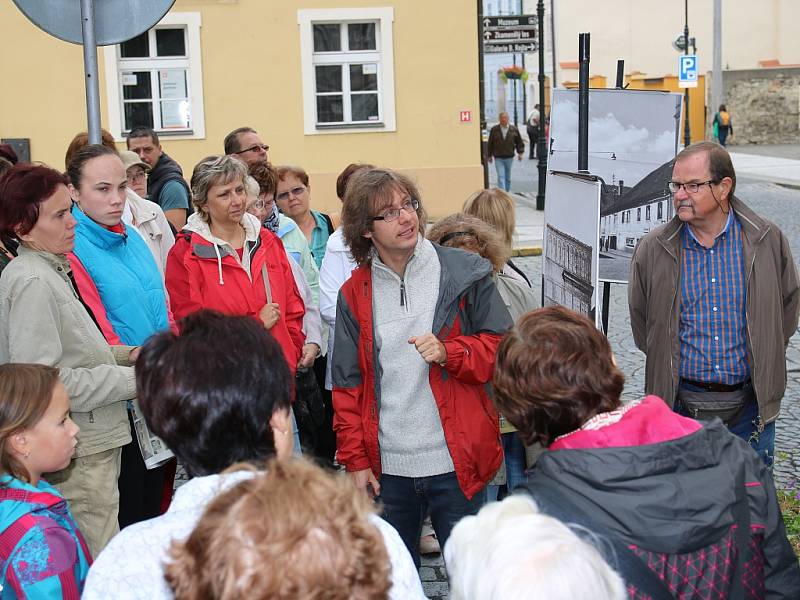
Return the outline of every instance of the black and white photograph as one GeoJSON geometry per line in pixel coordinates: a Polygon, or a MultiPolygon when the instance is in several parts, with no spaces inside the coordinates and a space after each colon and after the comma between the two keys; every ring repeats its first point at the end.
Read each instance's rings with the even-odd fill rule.
{"type": "MultiPolygon", "coordinates": [[[[681,94],[653,91],[592,89],[589,93],[589,111],[588,172],[601,178],[599,279],[606,281],[626,282],[631,255],[639,239],[656,226],[670,219],[673,214],[667,183],[671,174],[671,162],[678,150],[682,101],[681,94]]],[[[554,93],[548,166],[551,171],[578,171],[578,90],[556,89],[554,93]]],[[[552,176],[548,176],[549,187],[552,176]]]]}

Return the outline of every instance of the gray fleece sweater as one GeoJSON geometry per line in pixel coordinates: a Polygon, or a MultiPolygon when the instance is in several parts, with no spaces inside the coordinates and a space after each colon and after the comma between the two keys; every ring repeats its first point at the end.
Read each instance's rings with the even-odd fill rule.
{"type": "Polygon", "coordinates": [[[374,332],[378,358],[378,372],[376,376],[380,386],[379,442],[383,473],[407,477],[423,477],[452,472],[454,467],[446,442],[437,406],[429,381],[429,367],[413,345],[408,343],[409,338],[431,332],[438,294],[441,269],[438,256],[431,242],[420,236],[414,253],[407,265],[402,278],[383,263],[377,255],[372,260],[374,332]]]}

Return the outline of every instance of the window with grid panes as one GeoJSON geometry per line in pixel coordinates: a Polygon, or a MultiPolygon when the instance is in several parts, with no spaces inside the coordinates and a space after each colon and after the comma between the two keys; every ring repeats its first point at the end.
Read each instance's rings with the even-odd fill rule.
{"type": "Polygon", "coordinates": [[[147,126],[159,131],[192,131],[192,113],[189,69],[190,65],[186,26],[158,26],[118,46],[118,71],[120,90],[122,131],[126,132],[137,126],[147,126]]]}
{"type": "Polygon", "coordinates": [[[312,23],[313,39],[313,63],[315,92],[316,122],[318,127],[333,126],[348,124],[367,124],[382,122],[380,90],[381,61],[379,21],[363,22],[312,23]]]}

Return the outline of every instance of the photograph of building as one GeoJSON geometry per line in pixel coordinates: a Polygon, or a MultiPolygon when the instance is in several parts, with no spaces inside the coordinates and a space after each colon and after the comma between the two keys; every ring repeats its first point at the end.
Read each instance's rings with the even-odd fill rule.
{"type": "MultiPolygon", "coordinates": [[[[669,177],[663,170],[676,154],[679,142],[682,96],[674,93],[634,90],[591,89],[589,97],[589,149],[588,172],[602,180],[600,215],[605,218],[605,232],[601,223],[599,275],[600,280],[625,282],[631,253],[636,241],[656,224],[671,217],[667,184],[669,177]]],[[[552,171],[578,171],[578,90],[556,89],[551,120],[548,187],[552,178],[552,171]]]]}
{"type": "Polygon", "coordinates": [[[561,305],[586,315],[591,312],[594,287],[591,278],[592,250],[591,245],[584,243],[547,223],[546,231],[544,275],[544,306],[561,305]]]}

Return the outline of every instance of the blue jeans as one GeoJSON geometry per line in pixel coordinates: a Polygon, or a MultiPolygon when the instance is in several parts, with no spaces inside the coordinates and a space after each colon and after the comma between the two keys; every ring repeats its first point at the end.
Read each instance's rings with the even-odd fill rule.
{"type": "Polygon", "coordinates": [[[294,412],[292,407],[291,411],[292,425],[292,433],[294,441],[293,454],[296,458],[302,456],[302,451],[299,434],[299,431],[294,412]]]}
{"type": "MultiPolygon", "coordinates": [[[[507,487],[509,493],[523,483],[527,482],[526,467],[526,459],[525,448],[517,432],[502,433],[501,439],[503,446],[506,471],[507,487]]],[[[491,485],[487,487],[487,501],[497,501],[500,486],[491,485]]]]}
{"type": "MultiPolygon", "coordinates": [[[[750,392],[750,398],[735,423],[729,426],[729,431],[747,442],[765,463],[768,468],[772,469],[774,461],[775,429],[775,422],[764,424],[759,414],[758,404],[751,383],[744,388],[750,392]]],[[[673,410],[684,416],[690,416],[687,410],[677,399],[673,410]]],[[[702,389],[681,381],[680,386],[691,391],[703,391],[702,389]]]]}
{"type": "Polygon", "coordinates": [[[420,563],[418,548],[422,524],[426,514],[430,514],[432,524],[441,548],[445,545],[455,524],[463,517],[476,514],[485,502],[486,492],[483,490],[468,500],[460,488],[455,473],[451,472],[445,474],[414,478],[383,474],[380,479],[381,494],[376,500],[383,506],[383,518],[397,530],[411,555],[415,564],[419,569],[420,563]]]}
{"type": "Polygon", "coordinates": [[[498,180],[498,187],[503,190],[510,191],[511,175],[511,171],[514,159],[513,157],[509,158],[499,158],[495,157],[494,159],[498,180]]]}

